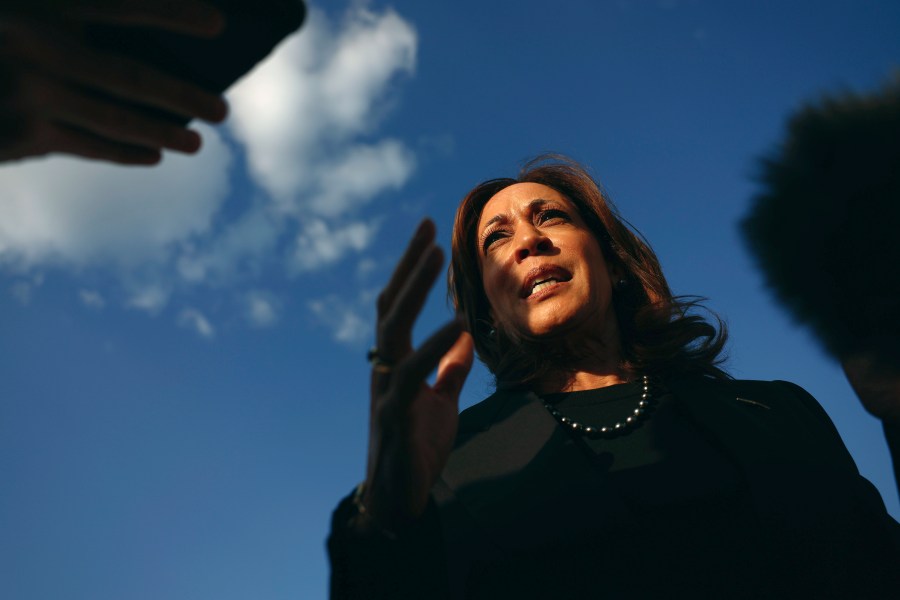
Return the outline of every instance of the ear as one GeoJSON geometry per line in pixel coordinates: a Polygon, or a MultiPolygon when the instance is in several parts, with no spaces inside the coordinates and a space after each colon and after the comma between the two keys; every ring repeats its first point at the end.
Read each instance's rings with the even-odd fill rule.
{"type": "Polygon", "coordinates": [[[493,309],[489,310],[488,314],[490,321],[490,325],[491,331],[496,331],[497,326],[496,325],[497,321],[494,314],[493,309]]]}
{"type": "Polygon", "coordinates": [[[625,278],[625,270],[620,264],[607,261],[607,268],[611,282],[615,286],[617,282],[625,278]]]}

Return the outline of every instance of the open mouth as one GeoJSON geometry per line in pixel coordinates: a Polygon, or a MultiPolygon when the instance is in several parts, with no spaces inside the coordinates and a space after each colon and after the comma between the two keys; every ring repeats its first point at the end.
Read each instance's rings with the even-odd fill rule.
{"type": "Polygon", "coordinates": [[[546,280],[537,281],[533,286],[530,295],[534,295],[542,290],[547,288],[560,281],[559,279],[555,278],[544,279],[546,280]]]}
{"type": "Polygon", "coordinates": [[[543,265],[530,271],[526,277],[520,293],[521,298],[527,298],[533,296],[558,284],[570,281],[572,277],[571,273],[560,267],[553,265],[543,265]]]}

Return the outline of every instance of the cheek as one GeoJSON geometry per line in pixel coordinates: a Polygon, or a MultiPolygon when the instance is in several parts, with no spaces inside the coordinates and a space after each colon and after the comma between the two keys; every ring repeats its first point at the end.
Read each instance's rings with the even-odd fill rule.
{"type": "Polygon", "coordinates": [[[485,294],[492,308],[495,306],[502,296],[499,291],[502,287],[500,279],[497,272],[488,269],[483,272],[482,279],[482,283],[485,294]]]}
{"type": "Polygon", "coordinates": [[[490,318],[496,323],[505,323],[507,316],[511,309],[510,304],[510,295],[508,281],[501,269],[487,267],[483,269],[482,276],[482,283],[485,294],[489,304],[490,318]]]}
{"type": "Polygon", "coordinates": [[[490,298],[496,296],[502,287],[503,272],[494,261],[485,260],[480,264],[482,284],[486,294],[490,298]]]}

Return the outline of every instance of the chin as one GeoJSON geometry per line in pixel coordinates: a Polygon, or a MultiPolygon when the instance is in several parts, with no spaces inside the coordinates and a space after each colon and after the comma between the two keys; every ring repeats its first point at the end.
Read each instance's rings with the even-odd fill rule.
{"type": "Polygon", "coordinates": [[[573,320],[565,320],[561,321],[546,322],[530,324],[523,328],[522,334],[526,337],[534,339],[546,339],[548,340],[569,335],[573,332],[578,330],[578,322],[573,320]]]}
{"type": "Polygon", "coordinates": [[[604,337],[603,332],[611,328],[616,329],[614,322],[607,320],[599,321],[595,313],[576,312],[572,314],[562,314],[544,315],[545,318],[535,318],[515,328],[519,335],[527,339],[552,341],[566,337],[570,339],[578,338],[583,339],[591,339],[597,337],[604,337]]]}

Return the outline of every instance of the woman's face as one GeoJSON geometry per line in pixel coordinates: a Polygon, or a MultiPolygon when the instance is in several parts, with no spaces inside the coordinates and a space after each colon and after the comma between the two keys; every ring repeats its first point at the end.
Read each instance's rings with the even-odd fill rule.
{"type": "Polygon", "coordinates": [[[583,221],[576,206],[564,196],[550,187],[535,183],[518,183],[501,190],[488,201],[480,216],[476,235],[483,285],[491,307],[491,315],[497,327],[533,336],[543,336],[579,332],[591,337],[601,336],[608,341],[618,342],[618,330],[611,300],[612,288],[611,276],[598,241],[583,221]]]}

